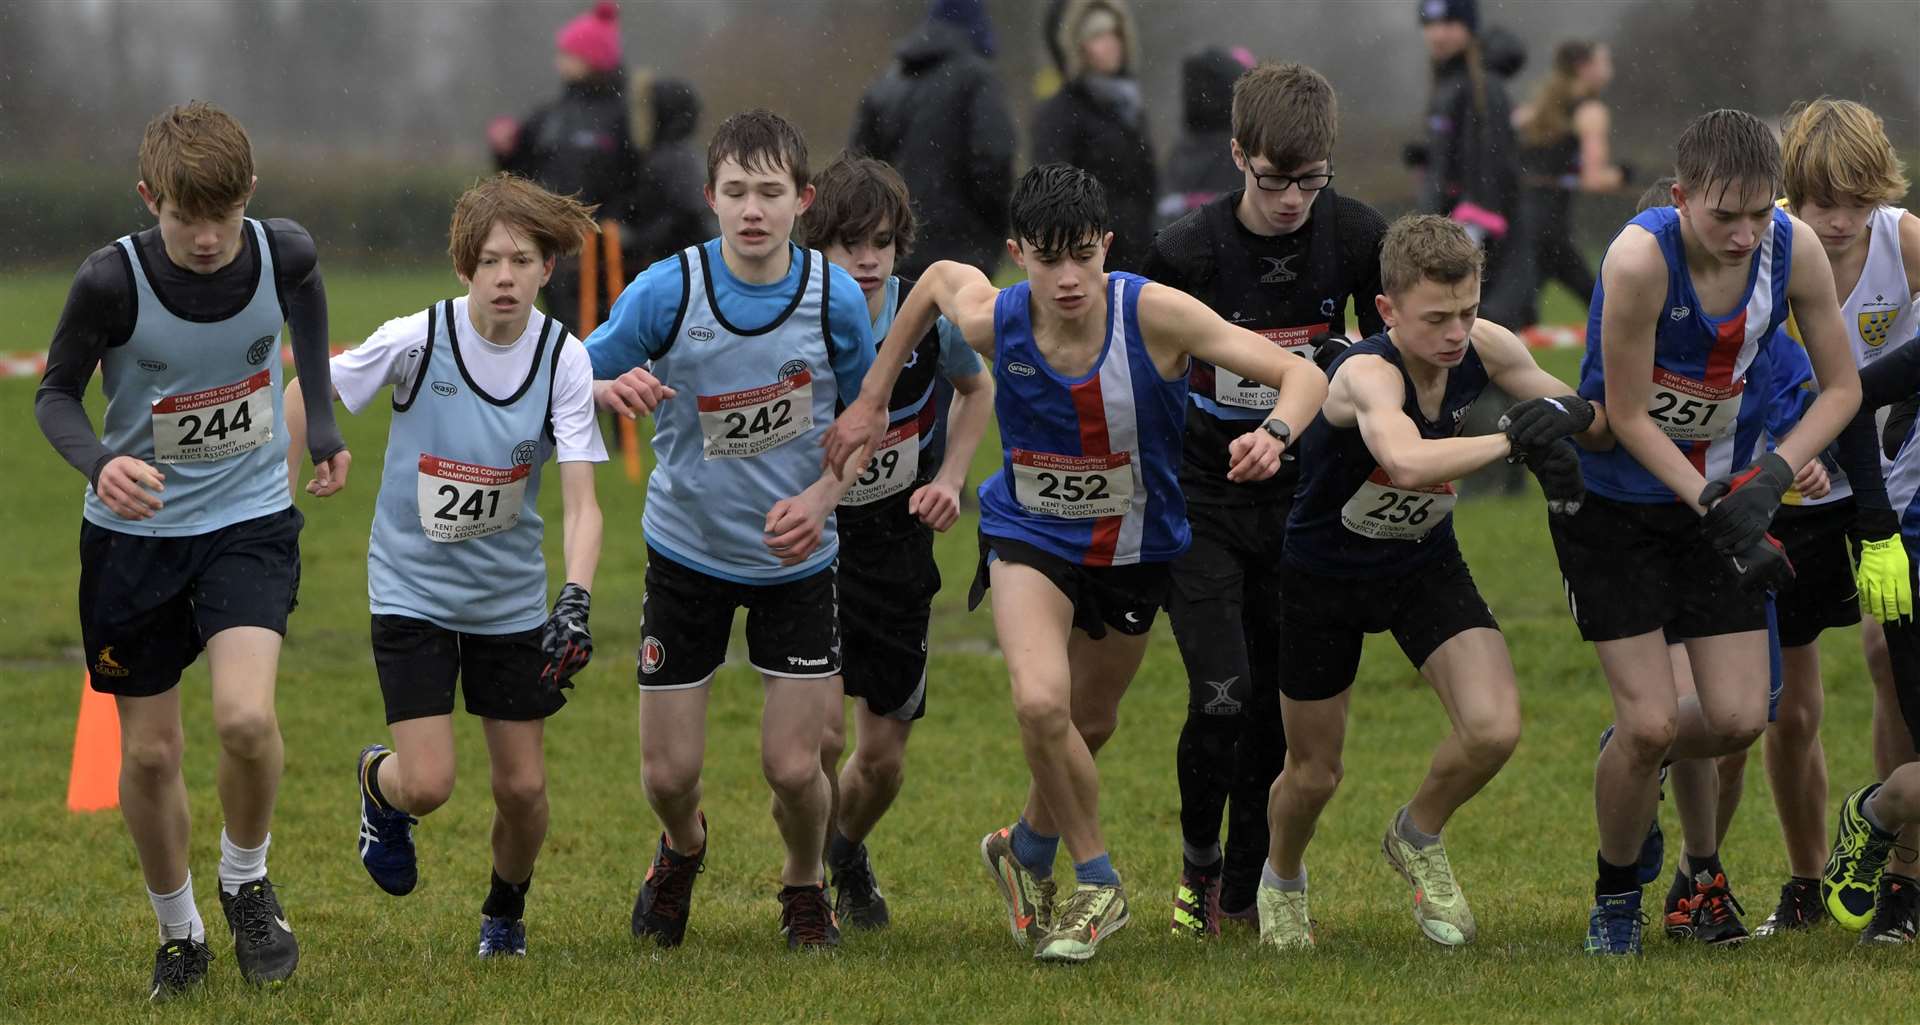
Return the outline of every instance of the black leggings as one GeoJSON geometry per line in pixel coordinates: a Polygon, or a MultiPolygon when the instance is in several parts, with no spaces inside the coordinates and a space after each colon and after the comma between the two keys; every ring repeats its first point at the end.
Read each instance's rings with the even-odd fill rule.
{"type": "Polygon", "coordinates": [[[1490,269],[1492,295],[1486,305],[1491,308],[1485,315],[1515,329],[1539,322],[1538,293],[1549,281],[1558,281],[1584,302],[1590,301],[1597,280],[1572,237],[1572,192],[1561,188],[1524,187],[1514,230],[1507,239],[1507,252],[1497,275],[1490,269]]]}

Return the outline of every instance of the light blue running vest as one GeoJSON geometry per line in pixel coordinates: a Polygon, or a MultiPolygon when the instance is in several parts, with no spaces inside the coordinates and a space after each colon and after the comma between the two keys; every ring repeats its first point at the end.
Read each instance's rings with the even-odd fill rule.
{"type": "MultiPolygon", "coordinates": [[[[564,328],[545,315],[526,377],[511,396],[490,396],[467,373],[461,354],[461,324],[450,299],[428,310],[426,346],[410,393],[404,400],[394,388],[392,422],[369,545],[368,594],[372,613],[420,618],[459,632],[494,635],[532,630],[545,622],[547,581],[542,548],[543,524],[536,508],[542,467],[555,450],[550,422],[554,373],[565,336],[564,328]]],[[[487,344],[473,337],[466,345],[487,344]]]]}
{"type": "Polygon", "coordinates": [[[130,235],[117,240],[132,262],[137,306],[135,328],[126,344],[106,349],[101,362],[103,389],[107,399],[103,443],[112,451],[156,464],[164,478],[163,507],[150,519],[135,521],[117,516],[89,487],[84,503],[83,517],[99,527],[158,538],[195,536],[286,509],[292,504],[286,469],[287,438],[281,407],[283,372],[279,340],[284,321],[275,286],[275,264],[264,226],[247,218],[259,259],[259,274],[251,300],[236,316],[213,322],[192,321],[171,310],[155,291],[138,245],[130,235]]]}
{"type": "Polygon", "coordinates": [[[800,566],[783,566],[764,544],[765,517],[776,503],[799,494],[820,478],[820,440],[835,416],[839,393],[829,356],[828,263],[818,251],[802,250],[801,286],[782,314],[761,328],[745,329],[729,323],[714,304],[712,275],[703,246],[691,246],[680,254],[686,296],[664,352],[653,360],[653,373],[678,394],[655,409],[655,467],[650,474],[642,524],[647,543],[678,563],[725,580],[766,585],[809,576],[836,558],[838,545],[836,520],[829,514],[821,547],[800,566]]]}

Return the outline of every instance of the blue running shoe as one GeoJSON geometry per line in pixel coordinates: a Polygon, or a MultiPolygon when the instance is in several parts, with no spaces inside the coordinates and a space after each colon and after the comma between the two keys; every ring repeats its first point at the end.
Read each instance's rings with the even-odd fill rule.
{"type": "MultiPolygon", "coordinates": [[[[1661,878],[1664,863],[1664,836],[1656,809],[1640,851],[1637,863],[1638,880],[1644,886],[1661,878]]],[[[1610,724],[1600,735],[1599,748],[1604,751],[1614,732],[1614,726],[1610,724]]],[[[1659,781],[1662,786],[1660,797],[1664,801],[1664,786],[1667,776],[1667,765],[1660,768],[1659,781]]]]}
{"type": "Polygon", "coordinates": [[[526,955],[526,928],[523,920],[482,915],[478,953],[481,959],[496,957],[526,955]]]}
{"type": "Polygon", "coordinates": [[[1641,910],[1641,891],[1635,891],[1624,894],[1599,896],[1590,912],[1589,929],[1585,942],[1585,950],[1589,955],[1636,956],[1642,953],[1642,928],[1645,920],[1641,910]]]}
{"type": "Polygon", "coordinates": [[[380,888],[391,895],[402,896],[411,892],[417,884],[417,860],[411,830],[418,820],[400,811],[383,808],[373,797],[366,776],[378,758],[392,753],[385,746],[375,743],[363,749],[358,757],[357,774],[360,807],[359,856],[369,875],[380,888]]]}

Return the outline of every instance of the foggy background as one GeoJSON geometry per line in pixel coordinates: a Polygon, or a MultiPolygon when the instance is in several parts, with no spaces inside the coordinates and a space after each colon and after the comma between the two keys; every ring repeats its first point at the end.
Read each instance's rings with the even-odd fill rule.
{"type": "MultiPolygon", "coordinates": [[[[403,265],[442,254],[449,203],[466,182],[493,169],[482,134],[489,117],[524,114],[560,92],[553,66],[553,30],[591,4],[486,0],[0,0],[0,268],[70,268],[95,247],[151,221],[132,193],[140,128],[164,106],[198,97],[233,111],[252,134],[261,180],[254,212],[305,221],[329,262],[403,265]]],[[[1639,185],[1665,170],[1678,127],[1701,110],[1734,105],[1773,119],[1793,100],[1828,94],[1865,101],[1886,119],[1890,136],[1911,164],[1920,164],[1920,0],[1482,0],[1482,24],[1510,28],[1528,44],[1528,66],[1508,85],[1517,105],[1531,95],[1560,39],[1585,35],[1612,44],[1618,76],[1609,93],[1617,158],[1637,166],[1638,180],[1620,197],[1582,200],[1583,234],[1595,246],[1629,213],[1639,185]]],[[[1343,190],[1391,214],[1412,205],[1415,180],[1399,163],[1400,144],[1419,136],[1429,74],[1413,0],[1272,0],[1265,2],[1134,0],[1142,40],[1137,59],[1155,147],[1163,156],[1180,133],[1179,61],[1203,45],[1243,45],[1262,58],[1302,60],[1327,74],[1339,92],[1343,124],[1335,158],[1343,190]]],[[[703,97],[699,143],[727,112],[766,105],[794,119],[807,135],[816,168],[844,145],[859,93],[888,66],[893,42],[924,20],[923,0],[623,0],[620,19],[629,74],[688,78],[703,97]]],[[[1025,142],[1025,120],[1049,61],[1041,37],[1042,0],[988,0],[999,45],[995,61],[1025,142]]]]}

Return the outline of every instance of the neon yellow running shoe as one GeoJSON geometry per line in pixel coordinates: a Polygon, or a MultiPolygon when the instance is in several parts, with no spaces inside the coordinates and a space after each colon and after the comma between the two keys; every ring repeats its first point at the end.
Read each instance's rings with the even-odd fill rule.
{"type": "Polygon", "coordinates": [[[1472,914],[1455,878],[1443,845],[1437,842],[1426,848],[1416,847],[1401,837],[1390,823],[1382,842],[1382,850],[1387,862],[1412,886],[1414,919],[1424,935],[1434,942],[1448,946],[1459,946],[1470,942],[1476,934],[1476,927],[1472,914]]]}
{"type": "Polygon", "coordinates": [[[1123,887],[1118,884],[1101,885],[1080,883],[1060,911],[1055,929],[1038,946],[1035,952],[1036,960],[1052,962],[1085,962],[1093,957],[1100,942],[1126,925],[1130,919],[1123,887]]]}
{"type": "Polygon", "coordinates": [[[1840,809],[1834,844],[1824,871],[1821,886],[1823,899],[1828,911],[1839,925],[1856,932],[1864,930],[1872,919],[1881,876],[1897,836],[1877,829],[1865,818],[1861,808],[1880,784],[1871,784],[1848,794],[1840,809]]]}
{"type": "Polygon", "coordinates": [[[1306,891],[1284,891],[1262,884],[1257,890],[1256,903],[1259,915],[1260,943],[1284,949],[1309,949],[1315,946],[1306,891]]]}
{"type": "Polygon", "coordinates": [[[1009,928],[1017,945],[1037,944],[1052,932],[1057,888],[1052,878],[1037,878],[1013,856],[1010,826],[987,834],[980,843],[982,859],[1006,906],[1009,928]]]}

